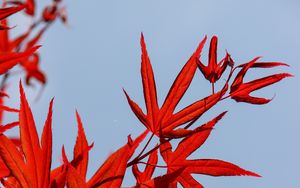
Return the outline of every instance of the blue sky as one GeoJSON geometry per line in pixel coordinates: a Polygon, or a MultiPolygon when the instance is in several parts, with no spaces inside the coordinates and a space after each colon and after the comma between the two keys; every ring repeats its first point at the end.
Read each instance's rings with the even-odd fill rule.
{"type": "MultiPolygon", "coordinates": [[[[225,54],[225,50],[229,51],[237,64],[244,63],[257,56],[263,56],[263,61],[281,61],[290,64],[290,68],[279,68],[271,70],[258,70],[250,73],[246,80],[284,71],[292,73],[296,76],[288,79],[253,94],[275,99],[265,106],[257,106],[239,103],[230,100],[220,103],[217,107],[210,111],[200,120],[199,124],[211,119],[224,110],[230,111],[217,126],[203,147],[192,156],[196,158],[216,158],[232,162],[262,175],[262,178],[244,177],[222,177],[194,176],[206,187],[241,187],[245,188],[264,187],[276,188],[285,187],[299,187],[300,169],[299,135],[300,131],[298,115],[299,111],[299,71],[300,27],[299,23],[300,13],[298,0],[269,0],[261,1],[257,0],[247,1],[232,0],[222,1],[211,0],[201,1],[192,0],[188,1],[140,1],[136,0],[128,1],[100,1],[96,0],[82,1],[65,0],[69,17],[69,28],[57,22],[46,34],[41,42],[42,68],[46,71],[49,81],[39,102],[33,102],[37,90],[28,89],[28,94],[40,131],[45,119],[49,100],[55,95],[53,126],[54,142],[53,155],[54,165],[59,165],[61,147],[64,143],[70,158],[76,135],[75,108],[80,112],[90,142],[96,142],[90,154],[89,177],[93,174],[109,154],[125,143],[128,135],[136,136],[145,129],[134,116],[126,102],[122,89],[123,86],[135,101],[144,107],[140,74],[140,50],[139,41],[141,31],[144,34],[156,78],[159,101],[162,102],[177,74],[205,35],[210,37],[216,34],[219,38],[219,59],[225,54]]],[[[198,72],[194,81],[180,105],[184,106],[208,94],[210,86],[198,72]]],[[[11,99],[18,102],[17,79],[11,81],[13,93],[11,99]]],[[[124,186],[133,185],[132,177],[126,176],[124,186]]],[[[207,59],[207,45],[202,59],[207,59]]],[[[17,26],[24,24],[21,17],[17,26]]],[[[42,0],[38,6],[48,3],[42,0]]],[[[164,173],[160,170],[156,175],[164,173]]]]}

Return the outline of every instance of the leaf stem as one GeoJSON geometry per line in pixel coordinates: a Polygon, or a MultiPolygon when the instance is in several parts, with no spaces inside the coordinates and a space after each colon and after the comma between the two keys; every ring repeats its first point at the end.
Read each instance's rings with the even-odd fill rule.
{"type": "Polygon", "coordinates": [[[136,162],[138,163],[147,165],[161,168],[168,168],[168,166],[161,165],[157,165],[149,163],[144,162],[142,161],[138,161],[140,162],[136,162]]]}
{"type": "Polygon", "coordinates": [[[146,144],[142,150],[135,159],[138,159],[143,153],[151,141],[154,135],[154,133],[152,133],[146,144]]]}

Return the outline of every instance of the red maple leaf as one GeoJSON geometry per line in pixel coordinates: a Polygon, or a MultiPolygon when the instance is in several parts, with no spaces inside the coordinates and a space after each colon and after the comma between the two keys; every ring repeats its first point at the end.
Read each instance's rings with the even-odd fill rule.
{"type": "Polygon", "coordinates": [[[256,57],[258,58],[255,58],[251,61],[245,64],[243,64],[237,67],[237,68],[242,67],[242,68],[237,75],[234,80],[231,86],[230,91],[230,97],[238,102],[244,102],[254,104],[265,104],[271,101],[271,99],[268,99],[250,96],[249,94],[254,91],[275,83],[287,77],[291,77],[293,75],[286,73],[281,73],[272,75],[258,79],[245,83],[244,84],[243,79],[249,68],[271,68],[277,66],[288,66],[287,64],[279,62],[257,62],[257,60],[261,57],[256,57]]]}
{"type": "Polygon", "coordinates": [[[52,22],[58,18],[60,18],[63,23],[66,24],[67,24],[67,16],[66,12],[65,7],[60,7],[61,0],[57,1],[54,1],[54,3],[45,7],[43,11],[43,20],[46,22],[52,22]]]}
{"type": "Polygon", "coordinates": [[[40,142],[37,132],[32,113],[29,106],[24,93],[21,83],[20,84],[20,91],[21,95],[20,99],[21,103],[20,105],[19,120],[20,133],[21,147],[21,152],[17,147],[12,141],[3,134],[0,134],[0,154],[3,160],[7,166],[10,170],[13,177],[17,180],[17,184],[25,188],[28,187],[47,187],[50,183],[50,173],[52,150],[52,127],[51,123],[52,115],[52,109],[53,99],[50,103],[49,110],[40,142]]]}
{"type": "Polygon", "coordinates": [[[174,113],[176,107],[188,88],[193,78],[197,68],[196,59],[200,57],[200,54],[205,42],[205,39],[201,42],[196,50],[184,66],[173,83],[163,104],[161,107],[158,106],[156,88],[156,86],[153,72],[146,48],[143,35],[142,34],[141,39],[142,56],[141,71],[143,85],[143,89],[147,112],[145,115],[142,110],[128,95],[124,90],[129,104],[132,110],[137,117],[145,126],[149,130],[157,135],[162,134],[160,136],[173,134],[175,128],[199,117],[217,103],[225,93],[227,91],[227,87],[225,87],[220,91],[205,98],[197,101],[179,111],[174,113]]]}
{"type": "MultiPolygon", "coordinates": [[[[217,59],[217,44],[218,40],[217,36],[213,36],[211,40],[210,45],[208,59],[208,64],[209,65],[205,66],[200,59],[197,59],[197,63],[200,70],[206,79],[210,81],[212,84],[212,88],[214,94],[214,83],[219,80],[222,75],[227,67],[228,65],[233,66],[234,63],[231,57],[227,52],[226,55],[218,64],[217,59]]],[[[206,41],[207,36],[203,39],[206,41]]]]}
{"type": "Polygon", "coordinates": [[[173,152],[170,142],[162,139],[161,141],[160,152],[162,156],[168,167],[167,173],[172,173],[180,168],[185,167],[185,168],[178,177],[176,182],[169,185],[169,187],[176,187],[178,181],[183,187],[195,187],[203,188],[203,186],[192,177],[191,174],[201,174],[213,176],[241,176],[239,175],[259,176],[258,174],[245,170],[233,164],[221,160],[213,159],[187,159],[187,157],[204,144],[210,134],[213,127],[225,114],[225,112],[216,117],[212,120],[201,126],[206,128],[206,130],[194,134],[185,138],[178,144],[177,148],[173,152]]]}
{"type": "MultiPolygon", "coordinates": [[[[89,187],[110,187],[112,188],[121,186],[127,166],[126,166],[128,161],[133,154],[135,150],[145,137],[149,131],[146,131],[134,140],[133,141],[129,135],[128,139],[128,143],[109,156],[108,158],[95,173],[88,181],[85,181],[85,176],[82,175],[87,173],[86,172],[87,159],[84,163],[84,159],[80,160],[80,164],[83,160],[83,168],[71,162],[70,163],[64,154],[64,160],[68,168],[67,173],[66,179],[68,187],[72,188],[89,187]]],[[[76,146],[80,142],[77,136],[76,146]]],[[[86,148],[83,150],[87,151],[86,148]]],[[[82,148],[80,151],[82,152],[82,148]]]]}

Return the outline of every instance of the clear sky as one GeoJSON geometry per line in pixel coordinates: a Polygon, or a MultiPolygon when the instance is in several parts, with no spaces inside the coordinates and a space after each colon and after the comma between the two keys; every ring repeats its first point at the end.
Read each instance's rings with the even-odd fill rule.
{"type": "MultiPolygon", "coordinates": [[[[300,2],[296,0],[254,0],[250,1],[230,0],[225,1],[217,0],[164,1],[154,0],[150,1],[136,0],[127,1],[65,0],[69,18],[69,28],[64,27],[57,22],[46,34],[41,42],[42,66],[48,77],[48,83],[41,99],[37,103],[33,101],[37,90],[27,90],[40,131],[46,116],[49,100],[55,95],[53,124],[54,146],[53,160],[56,167],[60,162],[61,147],[64,143],[70,158],[76,136],[75,108],[80,112],[89,142],[96,142],[90,154],[90,162],[88,175],[91,176],[109,154],[125,143],[129,134],[135,137],[145,129],[135,117],[129,107],[122,91],[123,86],[133,99],[144,108],[140,71],[140,57],[141,53],[139,44],[140,32],[144,34],[156,78],[159,99],[161,103],[177,74],[205,35],[219,37],[219,58],[223,57],[225,50],[229,51],[237,64],[244,63],[257,56],[263,56],[263,61],[281,61],[290,64],[290,68],[280,68],[271,70],[258,70],[249,74],[246,79],[250,80],[262,76],[283,71],[290,72],[296,76],[253,94],[274,99],[270,104],[260,106],[238,103],[231,100],[220,103],[217,107],[210,111],[200,120],[199,124],[214,117],[225,109],[230,111],[216,127],[203,147],[194,154],[194,158],[214,158],[229,161],[247,169],[261,174],[263,178],[243,177],[223,177],[195,176],[205,187],[244,188],[280,188],[284,187],[293,188],[300,187],[300,156],[299,145],[300,141],[299,108],[299,91],[300,27],[299,23],[300,13],[300,2]]],[[[198,72],[194,82],[180,106],[188,104],[208,94],[210,86],[198,72]]],[[[11,100],[18,100],[18,93],[15,87],[17,79],[11,83],[13,92],[11,100]]],[[[125,177],[124,186],[133,185],[132,177],[125,177]]],[[[202,56],[207,59],[207,45],[202,56]]],[[[39,2],[39,7],[49,1],[44,0],[39,2]]],[[[160,175],[161,171],[155,175],[160,175]]]]}

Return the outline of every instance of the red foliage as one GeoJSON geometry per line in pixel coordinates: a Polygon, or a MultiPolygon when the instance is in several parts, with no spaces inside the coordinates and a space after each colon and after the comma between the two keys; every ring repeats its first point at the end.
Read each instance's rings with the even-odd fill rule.
{"type": "Polygon", "coordinates": [[[28,28],[26,32],[14,39],[9,38],[10,29],[7,25],[7,17],[24,9],[26,14],[32,17],[36,14],[34,0],[25,1],[8,1],[7,4],[14,4],[13,7],[0,9],[0,19],[2,23],[0,30],[0,75],[3,75],[3,82],[1,86],[0,98],[0,180],[3,186],[7,187],[40,188],[62,188],[66,186],[71,188],[120,187],[128,168],[132,166],[132,172],[136,179],[135,187],[177,187],[178,183],[185,187],[204,187],[191,174],[202,174],[212,176],[239,176],[243,175],[261,177],[256,173],[246,170],[234,164],[218,159],[188,159],[189,156],[204,144],[215,126],[224,116],[226,112],[220,114],[208,122],[193,129],[189,129],[202,115],[222,100],[231,98],[238,102],[244,102],[254,104],[264,104],[270,102],[270,99],[250,96],[251,92],[265,87],[280,81],[284,78],[293,76],[287,73],[274,74],[245,83],[243,79],[248,71],[253,68],[270,68],[278,66],[287,66],[287,64],[279,62],[258,62],[258,57],[247,63],[236,66],[228,52],[221,61],[217,63],[217,37],[213,36],[210,44],[208,66],[204,65],[200,59],[202,50],[208,37],[204,38],[178,74],[169,91],[162,105],[158,104],[156,85],[152,67],[145,43],[143,33],[141,37],[141,73],[146,113],[134,102],[124,90],[128,102],[131,109],[140,122],[145,126],[146,130],[133,140],[129,134],[127,143],[110,155],[88,181],[86,177],[89,159],[89,152],[94,145],[89,143],[79,113],[76,111],[76,117],[78,129],[76,141],[73,151],[73,158],[69,160],[62,146],[62,152],[63,164],[55,168],[51,168],[52,156],[52,116],[53,98],[50,103],[48,113],[41,136],[38,135],[32,112],[26,98],[21,81],[19,85],[20,91],[20,109],[8,107],[3,104],[4,98],[8,96],[5,91],[5,84],[10,70],[17,65],[21,66],[26,74],[26,85],[32,85],[30,81],[33,78],[46,85],[46,77],[39,67],[39,55],[37,51],[39,41],[54,20],[59,17],[66,24],[66,17],[64,9],[60,6],[61,0],[54,0],[51,5],[44,8],[41,18],[28,28]],[[176,107],[188,89],[198,68],[212,85],[212,93],[208,96],[193,102],[179,111],[175,112],[176,107]],[[19,114],[17,121],[2,125],[3,111],[19,114]],[[215,92],[214,85],[224,74],[226,67],[230,67],[230,71],[225,82],[219,91],[215,92]],[[20,139],[6,136],[6,130],[16,127],[19,126],[20,139]],[[163,176],[153,177],[157,168],[166,168],[166,172],[163,176]],[[159,140],[155,147],[148,149],[149,144],[154,136],[158,136],[159,140]],[[136,150],[150,132],[151,134],[147,142],[138,154],[136,150]],[[30,38],[31,34],[39,24],[44,24],[34,37],[30,38]],[[165,165],[159,165],[158,150],[164,161],[165,165]],[[180,139],[176,149],[173,149],[175,139],[180,139]],[[140,164],[145,165],[144,171],[140,171],[140,164]],[[237,69],[240,69],[236,76],[231,80],[237,69]],[[148,156],[147,162],[143,161],[148,156]]]}

